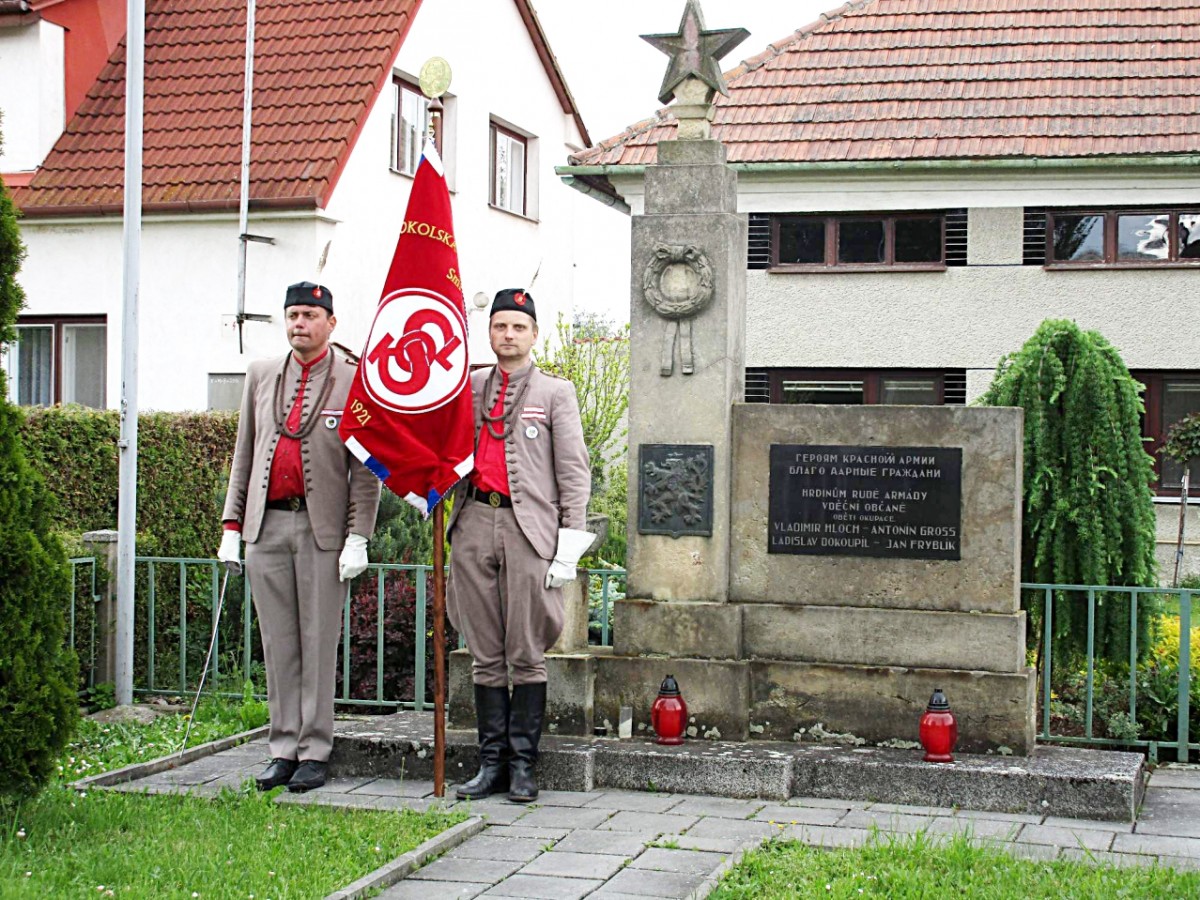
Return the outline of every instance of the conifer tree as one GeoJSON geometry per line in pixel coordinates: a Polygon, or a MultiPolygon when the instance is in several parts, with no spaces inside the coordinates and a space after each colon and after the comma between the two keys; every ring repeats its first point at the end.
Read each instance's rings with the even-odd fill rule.
{"type": "MultiPolygon", "coordinates": [[[[27,463],[19,435],[21,412],[7,400],[6,374],[0,371],[0,623],[0,783],[0,796],[29,794],[48,779],[71,733],[77,715],[75,655],[65,645],[64,611],[69,601],[70,572],[62,544],[51,531],[47,491],[27,463]]],[[[0,181],[0,343],[10,343],[16,335],[12,327],[24,297],[15,277],[24,252],[19,236],[14,208],[4,185],[0,181]]]]}
{"type": "MultiPolygon", "coordinates": [[[[1156,584],[1153,460],[1142,448],[1140,417],[1143,411],[1140,384],[1131,377],[1119,353],[1096,331],[1083,331],[1071,320],[1046,320],[1020,351],[1001,359],[992,385],[980,400],[985,405],[1024,408],[1024,447],[1022,577],[1024,582],[1087,585],[1148,586],[1156,584]]],[[[1118,662],[1130,659],[1130,610],[1124,594],[1096,594],[1095,655],[1118,662]]],[[[1086,598],[1058,593],[1053,608],[1055,663],[1086,653],[1088,618],[1086,598]]],[[[1040,642],[1043,594],[1022,601],[1031,612],[1031,639],[1040,642]]],[[[1139,601],[1138,644],[1144,643],[1150,604],[1145,596],[1139,601]]]]}

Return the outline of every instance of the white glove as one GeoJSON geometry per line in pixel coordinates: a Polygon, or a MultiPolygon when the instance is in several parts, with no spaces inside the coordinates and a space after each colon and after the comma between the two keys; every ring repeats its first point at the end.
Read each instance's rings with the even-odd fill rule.
{"type": "Polygon", "coordinates": [[[349,534],[345,541],[344,548],[339,559],[339,580],[343,582],[351,580],[361,574],[368,567],[367,546],[367,538],[357,534],[349,534]]]}
{"type": "Polygon", "coordinates": [[[578,563],[584,552],[589,548],[595,537],[592,533],[573,529],[559,529],[557,551],[546,575],[545,585],[547,589],[560,588],[576,578],[578,563]]]}
{"type": "Polygon", "coordinates": [[[239,531],[227,528],[223,533],[217,556],[218,560],[224,563],[229,574],[240,575],[242,570],[240,551],[241,535],[239,531]]]}

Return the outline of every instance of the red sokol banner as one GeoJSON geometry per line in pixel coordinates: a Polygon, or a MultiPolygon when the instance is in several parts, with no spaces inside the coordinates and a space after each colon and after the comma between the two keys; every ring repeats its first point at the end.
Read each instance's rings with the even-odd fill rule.
{"type": "Polygon", "coordinates": [[[401,231],[382,295],[346,405],[339,433],[349,450],[393,491],[427,515],[451,487],[473,469],[474,421],[467,352],[466,316],[449,198],[441,159],[432,144],[427,144],[417,171],[401,231]]]}

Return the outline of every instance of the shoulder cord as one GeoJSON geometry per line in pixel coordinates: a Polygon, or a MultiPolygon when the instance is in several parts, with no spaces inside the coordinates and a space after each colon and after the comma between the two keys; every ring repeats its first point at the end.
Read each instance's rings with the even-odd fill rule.
{"type": "Polygon", "coordinates": [[[330,348],[325,381],[315,404],[306,420],[302,418],[300,426],[296,432],[289,431],[286,426],[286,416],[284,412],[284,376],[292,357],[290,353],[285,357],[283,365],[276,377],[274,392],[274,415],[277,432],[282,436],[293,439],[303,439],[311,433],[320,416],[320,412],[332,391],[335,379],[333,373],[333,350],[330,348]]]}
{"type": "Polygon", "coordinates": [[[485,385],[485,401],[492,404],[483,408],[484,429],[495,439],[502,440],[511,434],[515,420],[516,411],[522,406],[529,389],[534,374],[532,366],[518,393],[514,399],[511,406],[506,405],[505,411],[500,416],[492,416],[489,411],[494,403],[491,399],[494,386],[494,379],[499,367],[493,367],[493,370],[485,385]],[[497,432],[492,424],[497,422],[504,422],[502,431],[497,432]]]}

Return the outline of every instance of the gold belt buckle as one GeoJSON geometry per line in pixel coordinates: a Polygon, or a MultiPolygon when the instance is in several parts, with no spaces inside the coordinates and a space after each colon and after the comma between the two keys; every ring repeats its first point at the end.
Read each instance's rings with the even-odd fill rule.
{"type": "Polygon", "coordinates": [[[502,498],[499,492],[493,491],[488,494],[488,503],[493,508],[498,508],[501,506],[502,498]]]}
{"type": "Polygon", "coordinates": [[[299,511],[300,508],[301,498],[293,496],[287,499],[288,509],[293,512],[299,511]]]}

